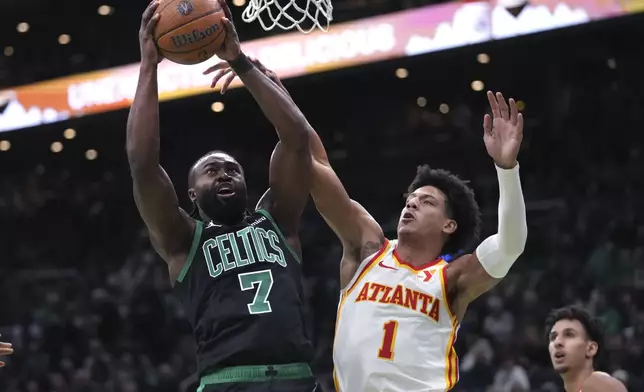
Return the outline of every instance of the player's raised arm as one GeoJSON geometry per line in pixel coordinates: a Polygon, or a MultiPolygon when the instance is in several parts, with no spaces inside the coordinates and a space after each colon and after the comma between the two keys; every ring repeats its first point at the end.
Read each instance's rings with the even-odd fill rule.
{"type": "Polygon", "coordinates": [[[172,282],[179,273],[190,245],[195,224],[180,207],[174,187],[166,173],[160,165],[159,160],[160,141],[159,135],[157,67],[160,58],[151,36],[157,18],[154,14],[159,2],[153,1],[143,14],[139,35],[142,57],[137,88],[127,123],[126,149],[131,173],[133,180],[134,196],[137,207],[149,231],[152,244],[168,264],[172,282]]]}
{"type": "MultiPolygon", "coordinates": [[[[227,36],[221,48],[217,53],[218,57],[227,61],[253,96],[263,112],[276,129],[280,140],[272,156],[269,171],[269,184],[272,191],[271,203],[266,207],[296,248],[300,246],[296,239],[301,214],[306,204],[311,186],[311,158],[309,148],[309,135],[310,125],[299,109],[285,92],[254,66],[241,50],[239,39],[231,20],[232,16],[225,0],[219,0],[226,15],[223,19],[227,36]]],[[[205,71],[206,74],[218,69],[216,65],[205,71]]]]}
{"type": "MultiPolygon", "coordinates": [[[[346,286],[355,273],[361,261],[368,256],[376,252],[382,247],[385,238],[381,227],[363,207],[355,201],[351,200],[343,185],[329,162],[325,148],[319,136],[312,127],[308,127],[310,134],[309,140],[311,156],[313,160],[312,165],[313,182],[311,193],[318,211],[343,243],[344,252],[341,268],[341,281],[342,287],[346,286]]],[[[223,95],[237,74],[224,61],[213,68],[221,70],[213,81],[213,86],[223,79],[221,90],[223,95]]],[[[290,99],[290,95],[277,76],[273,71],[267,69],[262,63],[255,59],[250,59],[256,68],[277,85],[290,99]]],[[[258,202],[258,207],[270,202],[272,195],[270,188],[258,202]]]]}
{"type": "MultiPolygon", "coordinates": [[[[329,162],[328,156],[320,137],[314,129],[310,128],[310,148],[313,161],[313,181],[311,193],[318,211],[342,242],[345,250],[345,256],[343,257],[342,278],[348,277],[347,284],[353,275],[351,267],[345,264],[350,264],[354,261],[358,263],[381,248],[384,241],[384,235],[380,226],[370,214],[357,202],[351,199],[339,178],[329,162]]],[[[257,68],[265,74],[286,93],[290,95],[275,73],[265,68],[259,61],[253,60],[257,68]]]]}
{"type": "Polygon", "coordinates": [[[492,110],[492,117],[485,115],[484,122],[484,141],[488,153],[494,161],[499,184],[498,232],[484,240],[477,248],[475,253],[455,261],[451,267],[458,269],[456,286],[459,302],[463,300],[465,305],[493,287],[506,275],[515,261],[523,252],[527,237],[527,226],[525,204],[522,191],[517,159],[523,136],[523,116],[518,111],[514,99],[509,99],[509,107],[501,93],[488,92],[487,96],[492,110]]]}

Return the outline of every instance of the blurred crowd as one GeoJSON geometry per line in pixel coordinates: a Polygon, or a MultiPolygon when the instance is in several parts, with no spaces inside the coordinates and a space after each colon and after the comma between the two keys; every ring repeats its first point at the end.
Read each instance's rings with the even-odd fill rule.
{"type": "MultiPolygon", "coordinates": [[[[545,96],[533,96],[534,112],[527,106],[524,148],[520,156],[522,178],[528,213],[529,237],[525,252],[503,283],[470,306],[457,339],[461,376],[456,392],[561,392],[561,382],[550,366],[543,322],[550,308],[580,303],[605,322],[606,342],[600,368],[626,383],[631,391],[644,391],[644,184],[644,145],[641,134],[644,100],[641,79],[625,79],[590,85],[583,83],[558,85],[556,104],[544,109],[545,96]]],[[[0,275],[0,339],[12,342],[16,352],[0,372],[0,392],[99,392],[194,391],[196,380],[195,346],[188,325],[170,287],[164,263],[154,253],[132,200],[129,172],[121,166],[80,170],[35,163],[6,173],[0,179],[0,220],[2,227],[0,275]]],[[[320,109],[318,113],[305,110],[322,135],[333,163],[352,196],[366,206],[393,238],[406,184],[413,178],[415,164],[425,162],[452,170],[470,180],[483,211],[486,237],[496,229],[497,186],[493,168],[480,140],[480,122],[484,108],[465,103],[454,104],[448,116],[408,103],[380,111],[367,104],[353,109],[352,118],[341,118],[342,112],[320,109]],[[377,139],[366,132],[351,132],[359,127],[379,131],[377,139]],[[325,124],[322,117],[335,119],[346,128],[325,124]]],[[[324,392],[333,391],[331,346],[339,288],[338,267],[342,249],[310,205],[303,218],[302,238],[311,335],[317,352],[313,367],[324,392]]],[[[234,151],[251,179],[266,177],[266,162],[253,163],[254,151],[234,151]]],[[[168,172],[187,172],[187,165],[172,162],[168,172]]],[[[265,189],[254,187],[251,193],[251,206],[265,189]]]]}

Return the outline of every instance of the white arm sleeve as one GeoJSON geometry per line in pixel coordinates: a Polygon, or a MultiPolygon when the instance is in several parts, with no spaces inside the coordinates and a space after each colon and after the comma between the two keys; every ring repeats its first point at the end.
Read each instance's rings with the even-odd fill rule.
{"type": "Polygon", "coordinates": [[[486,272],[493,278],[503,278],[508,272],[515,261],[523,252],[527,238],[527,228],[526,213],[519,174],[519,165],[517,164],[514,168],[507,170],[496,167],[500,194],[498,210],[498,232],[484,240],[476,249],[476,255],[486,272]]]}

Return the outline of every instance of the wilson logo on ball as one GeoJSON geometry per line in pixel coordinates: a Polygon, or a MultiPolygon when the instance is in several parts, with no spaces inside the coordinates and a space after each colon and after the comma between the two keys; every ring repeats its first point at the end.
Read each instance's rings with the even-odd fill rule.
{"type": "Polygon", "coordinates": [[[174,46],[178,48],[198,42],[206,38],[215,34],[220,29],[220,25],[214,24],[204,29],[194,29],[191,33],[175,35],[172,36],[172,41],[174,46]]]}
{"type": "Polygon", "coordinates": [[[178,3],[177,7],[177,11],[181,14],[185,16],[190,14],[193,10],[193,4],[188,1],[182,1],[178,3]]]}

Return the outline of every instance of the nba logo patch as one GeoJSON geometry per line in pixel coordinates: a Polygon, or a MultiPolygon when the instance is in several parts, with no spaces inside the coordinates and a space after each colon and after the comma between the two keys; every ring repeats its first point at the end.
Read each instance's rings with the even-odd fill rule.
{"type": "Polygon", "coordinates": [[[188,1],[180,1],[177,6],[177,11],[181,14],[185,16],[189,15],[193,10],[193,5],[188,1]]]}

